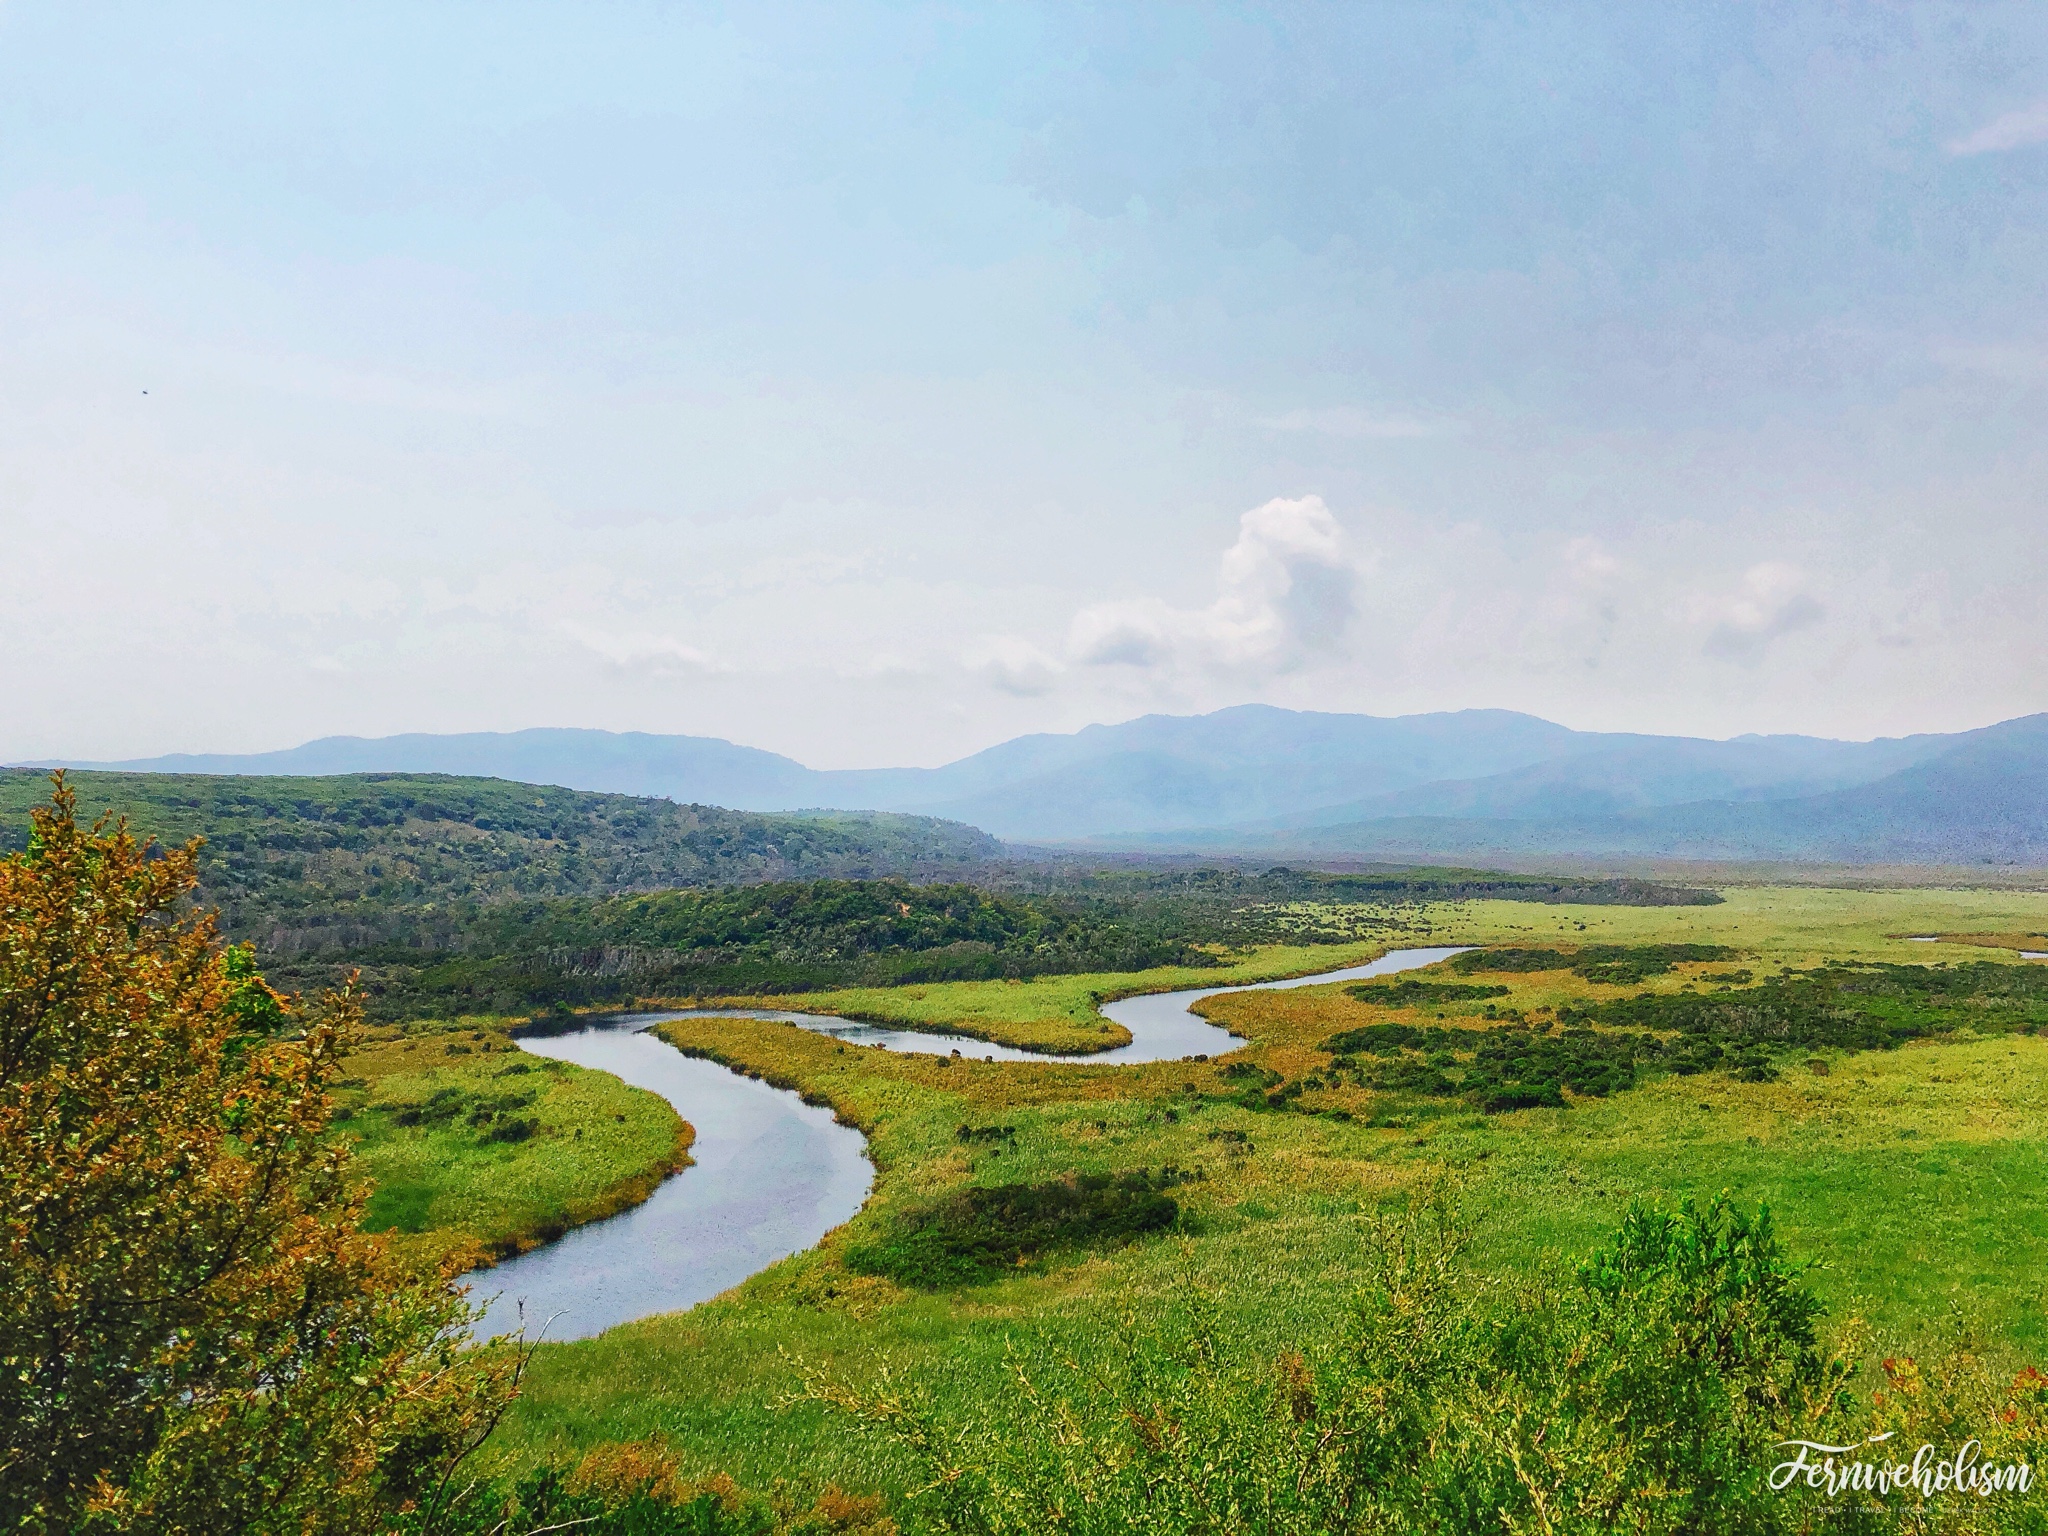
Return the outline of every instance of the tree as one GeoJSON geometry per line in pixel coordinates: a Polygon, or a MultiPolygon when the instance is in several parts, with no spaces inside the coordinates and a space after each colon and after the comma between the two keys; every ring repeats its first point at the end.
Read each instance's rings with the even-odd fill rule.
{"type": "Polygon", "coordinates": [[[432,1514],[457,1467],[489,1431],[514,1391],[522,1358],[466,1345],[467,1303],[439,1277],[404,1270],[358,1224],[363,1192],[341,1139],[327,1136],[330,1084],[357,1022],[354,998],[334,993],[307,1019],[264,983],[247,948],[223,948],[212,916],[179,908],[194,885],[197,842],[166,851],[136,840],[122,823],[78,826],[73,795],[59,773],[51,805],[35,810],[27,851],[0,862],[0,1530],[346,1532],[376,1530],[401,1508],[432,1514]]]}

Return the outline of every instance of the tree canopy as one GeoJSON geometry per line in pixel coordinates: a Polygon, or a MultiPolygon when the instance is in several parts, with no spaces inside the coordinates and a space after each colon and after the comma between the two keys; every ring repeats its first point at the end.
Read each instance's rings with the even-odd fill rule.
{"type": "Polygon", "coordinates": [[[341,1139],[327,1137],[329,1085],[355,1025],[355,1002],[343,992],[306,1016],[262,981],[249,950],[222,947],[211,916],[180,909],[194,883],[198,841],[168,851],[137,841],[121,823],[79,826],[74,794],[59,774],[52,802],[35,810],[26,849],[0,862],[0,1274],[0,1530],[371,1532],[402,1510],[432,1513],[453,1469],[482,1440],[515,1385],[519,1359],[465,1348],[466,1303],[440,1277],[403,1272],[357,1224],[363,1193],[341,1139]]]}

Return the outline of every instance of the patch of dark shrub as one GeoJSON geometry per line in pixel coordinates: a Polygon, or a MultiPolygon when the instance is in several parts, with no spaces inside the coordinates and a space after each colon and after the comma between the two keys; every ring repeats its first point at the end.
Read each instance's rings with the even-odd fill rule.
{"type": "Polygon", "coordinates": [[[1007,1125],[973,1126],[962,1123],[956,1128],[955,1137],[960,1142],[970,1144],[1006,1142],[1015,1141],[1016,1127],[1007,1125]]]}
{"type": "Polygon", "coordinates": [[[1433,982],[1410,977],[1393,982],[1376,982],[1349,988],[1350,995],[1364,1002],[1383,1007],[1414,1007],[1495,998],[1508,995],[1510,989],[1503,985],[1433,982]]]}
{"type": "Polygon", "coordinates": [[[1536,1107],[1566,1107],[1561,1091],[1553,1080],[1539,1083],[1506,1085],[1477,1095],[1477,1103],[1483,1112],[1491,1114],[1536,1107]]]}
{"type": "MultiPolygon", "coordinates": [[[[1645,1070],[1690,1075],[1719,1070],[1748,1083],[1773,1080],[1785,1056],[1819,1049],[1880,1050],[1969,1028],[1980,1033],[2033,1032],[2048,1024],[2048,970],[1986,961],[1961,966],[1831,965],[1732,991],[1651,995],[1565,1007],[1551,1026],[1476,1029],[1380,1023],[1339,1033],[1322,1043],[1335,1057],[1325,1075],[1334,1080],[1423,1097],[1463,1097],[1486,1112],[1564,1102],[1562,1090],[1594,1098],[1633,1087],[1645,1070]]],[[[1684,960],[1711,946],[1657,946],[1675,961],[1684,960]]],[[[1517,957],[1553,955],[1556,951],[1515,951],[1517,957]]]]}
{"type": "Polygon", "coordinates": [[[1060,1250],[1116,1245],[1171,1227],[1179,1217],[1179,1204],[1165,1191],[1195,1176],[1170,1167],[1158,1171],[1140,1170],[1118,1174],[1075,1174],[1049,1181],[963,1189],[936,1202],[901,1213],[890,1220],[881,1235],[849,1250],[845,1262],[856,1272],[883,1276],[911,1288],[936,1289],[984,1283],[1060,1250]]]}
{"type": "Polygon", "coordinates": [[[438,1089],[425,1100],[383,1107],[396,1126],[437,1128],[463,1123],[479,1133],[479,1139],[487,1143],[508,1143],[528,1140],[541,1129],[537,1120],[516,1118],[515,1112],[531,1105],[538,1095],[535,1089],[482,1095],[453,1086],[438,1089]]]}
{"type": "Polygon", "coordinates": [[[1653,975],[1666,974],[1678,964],[1726,961],[1736,957],[1737,952],[1726,946],[1690,943],[1633,945],[1586,945],[1570,951],[1537,947],[1509,947],[1469,951],[1452,958],[1449,964],[1456,973],[1569,971],[1589,981],[1610,985],[1635,985],[1653,975]]]}
{"type": "Polygon", "coordinates": [[[1536,1106],[1563,1106],[1562,1089],[1597,1098],[1636,1085],[1639,1063],[1659,1058],[1664,1046],[1655,1036],[1643,1033],[1513,1025],[1487,1029],[1384,1023],[1346,1031],[1323,1042],[1323,1048],[1336,1054],[1328,1074],[1335,1079],[1348,1074],[1363,1087],[1427,1097],[1462,1097],[1486,1113],[1536,1106]],[[1359,1054],[1375,1058],[1370,1067],[1353,1060],[1359,1054]]]}
{"type": "Polygon", "coordinates": [[[1303,1080],[1288,1081],[1279,1072],[1248,1061],[1236,1061],[1222,1067],[1218,1075],[1242,1086],[1227,1100],[1254,1112],[1292,1108],[1307,1086],[1303,1080]]]}

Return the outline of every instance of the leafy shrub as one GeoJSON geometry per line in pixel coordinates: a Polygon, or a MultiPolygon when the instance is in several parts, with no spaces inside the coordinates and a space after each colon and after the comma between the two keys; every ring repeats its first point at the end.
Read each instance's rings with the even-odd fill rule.
{"type": "Polygon", "coordinates": [[[982,1283],[1060,1249],[1121,1243],[1172,1226],[1179,1216],[1178,1203],[1163,1191],[1186,1180],[1178,1170],[1169,1168],[1157,1173],[1075,1174],[1051,1181],[969,1188],[891,1218],[882,1236],[849,1250],[846,1263],[857,1272],[884,1276],[902,1285],[931,1289],[982,1283]]]}
{"type": "Polygon", "coordinates": [[[542,1130],[537,1119],[516,1117],[515,1112],[531,1105],[539,1097],[536,1090],[511,1091],[495,1094],[480,1093],[451,1085],[436,1090],[422,1101],[375,1107],[389,1114],[393,1124],[404,1127],[453,1128],[459,1121],[477,1132],[481,1141],[488,1143],[508,1143],[525,1141],[542,1130]]]}
{"type": "Polygon", "coordinates": [[[1533,1107],[1563,1107],[1563,1089],[1598,1098],[1636,1085],[1639,1063],[1660,1059],[1665,1047],[1653,1034],[1509,1025],[1493,1028],[1415,1026],[1389,1022],[1345,1031],[1323,1042],[1323,1048],[1337,1054],[1333,1073],[1352,1072],[1363,1087],[1434,1097],[1462,1096],[1488,1114],[1533,1107]],[[1357,1053],[1379,1058],[1371,1068],[1362,1068],[1349,1059],[1357,1053]]]}
{"type": "Polygon", "coordinates": [[[1547,948],[1509,947],[1468,951],[1450,959],[1451,969],[1465,975],[1477,972],[1536,972],[1566,970],[1594,982],[1611,985],[1635,985],[1651,976],[1667,973],[1679,964],[1722,961],[1734,958],[1737,952],[1725,946],[1691,943],[1633,945],[1586,945],[1570,951],[1547,948]]]}
{"type": "Polygon", "coordinates": [[[124,830],[79,827],[74,796],[60,779],[49,807],[37,809],[27,851],[0,859],[0,1340],[0,1525],[9,1532],[287,1532],[324,1536],[384,1531],[397,1509],[427,1501],[490,1430],[516,1386],[520,1357],[462,1350],[468,1307],[436,1278],[405,1271],[361,1233],[362,1194],[343,1139],[328,1136],[330,1097],[357,1025],[352,997],[338,995],[285,1031],[286,1004],[251,967],[247,950],[219,948],[213,919],[183,905],[195,882],[196,848],[149,849],[124,830]]]}
{"type": "Polygon", "coordinates": [[[1779,1247],[1768,1216],[1727,1204],[1631,1211],[1613,1242],[1577,1269],[1514,1291],[1479,1285],[1464,1269],[1466,1229],[1440,1194],[1375,1223],[1369,1232],[1369,1274],[1341,1340],[1306,1339],[1259,1359],[1224,1336],[1199,1284],[1189,1282],[1194,1322],[1183,1336],[1141,1332],[1078,1357],[1023,1343],[1013,1361],[1020,1388],[967,1422],[939,1422],[923,1403],[812,1375],[811,1395],[890,1439],[919,1464],[907,1512],[913,1529],[998,1535],[1052,1529],[1070,1533],[1555,1532],[1771,1533],[1810,1529],[1821,1502],[1773,1493],[1764,1482],[1789,1434],[1852,1436],[1843,1362],[1821,1359],[1814,1332],[1822,1308],[1779,1247]]]}

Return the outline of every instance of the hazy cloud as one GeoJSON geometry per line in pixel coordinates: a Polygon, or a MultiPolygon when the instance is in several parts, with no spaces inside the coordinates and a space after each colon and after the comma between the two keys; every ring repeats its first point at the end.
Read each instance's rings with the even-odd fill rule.
{"type": "Polygon", "coordinates": [[[999,691],[1021,698],[1041,697],[1051,692],[1065,669],[1060,661],[1029,641],[1013,636],[993,636],[966,659],[970,668],[979,672],[999,691]]]}
{"type": "Polygon", "coordinates": [[[706,677],[726,670],[709,655],[668,635],[643,632],[606,633],[569,620],[558,624],[559,631],[619,671],[646,677],[706,677]]]}
{"type": "Polygon", "coordinates": [[[1237,539],[1220,557],[1217,600],[1202,609],[1178,609],[1153,597],[1095,605],[1076,614],[1069,629],[1068,652],[1077,663],[1098,666],[1210,668],[1236,672],[1273,673],[1294,669],[1314,653],[1333,651],[1355,614],[1359,572],[1340,525],[1319,497],[1275,499],[1242,515],[1237,539]]]}
{"type": "Polygon", "coordinates": [[[1826,609],[1808,590],[1806,576],[1797,567],[1781,562],[1763,562],[1746,570],[1735,592],[1708,603],[1707,610],[1714,622],[1705,647],[1709,654],[1739,660],[1755,659],[1777,638],[1811,626],[1824,617],[1826,609]]]}
{"type": "Polygon", "coordinates": [[[2010,150],[2048,142],[2048,97],[2029,105],[2004,114],[1964,137],[1951,141],[1946,147],[1952,156],[1967,156],[2010,150]]]}
{"type": "Polygon", "coordinates": [[[1622,563],[1596,539],[1581,537],[1568,542],[1563,552],[1563,564],[1577,585],[1584,587],[1600,587],[1622,572],[1622,563]]]}

